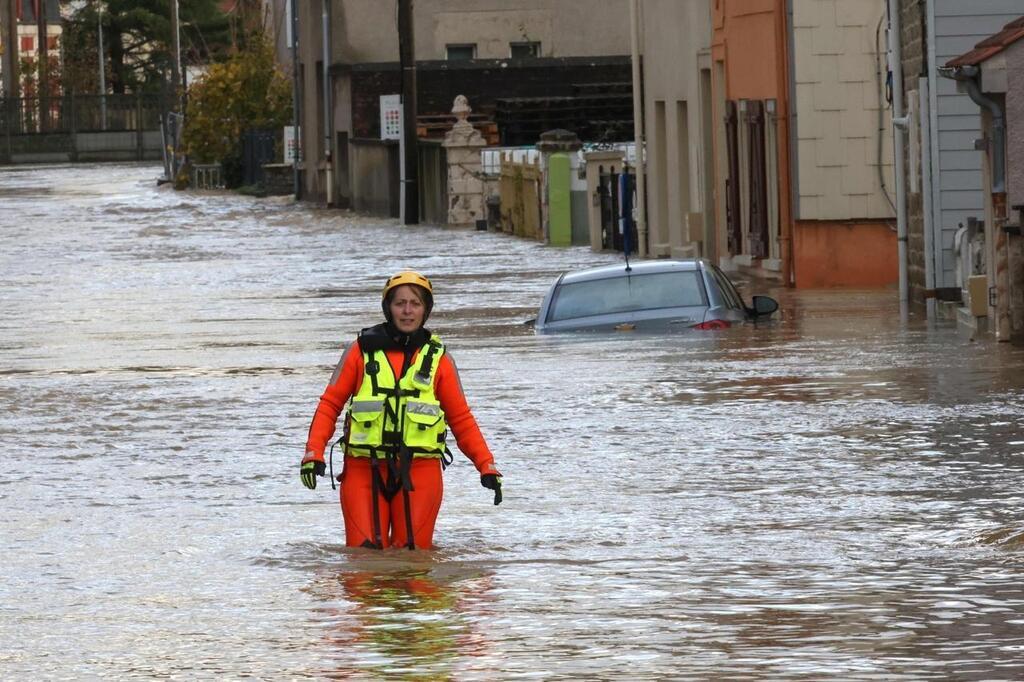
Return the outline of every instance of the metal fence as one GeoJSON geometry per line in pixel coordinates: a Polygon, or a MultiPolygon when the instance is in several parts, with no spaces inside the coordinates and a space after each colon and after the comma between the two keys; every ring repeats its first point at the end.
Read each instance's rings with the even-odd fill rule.
{"type": "Polygon", "coordinates": [[[81,95],[68,93],[60,97],[42,98],[36,97],[0,98],[0,161],[9,163],[28,162],[62,157],[73,161],[83,157],[90,160],[112,160],[161,158],[159,135],[163,101],[160,96],[135,94],[81,95]]]}

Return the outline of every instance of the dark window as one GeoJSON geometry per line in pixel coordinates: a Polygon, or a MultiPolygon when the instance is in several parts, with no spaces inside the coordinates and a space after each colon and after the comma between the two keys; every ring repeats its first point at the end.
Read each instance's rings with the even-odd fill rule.
{"type": "Polygon", "coordinates": [[[547,321],[554,321],[614,313],[636,312],[646,310],[706,305],[703,288],[697,271],[680,271],[673,272],[593,280],[560,285],[556,292],[547,321]]]}
{"type": "Polygon", "coordinates": [[[510,58],[535,58],[540,56],[540,42],[515,42],[510,44],[510,58]]]}
{"type": "Polygon", "coordinates": [[[475,59],[476,55],[476,44],[450,44],[446,46],[446,59],[451,61],[470,60],[475,59]]]}
{"type": "Polygon", "coordinates": [[[713,265],[708,269],[722,294],[726,306],[733,309],[744,310],[745,308],[741,297],[727,276],[723,273],[717,267],[713,265]]]}

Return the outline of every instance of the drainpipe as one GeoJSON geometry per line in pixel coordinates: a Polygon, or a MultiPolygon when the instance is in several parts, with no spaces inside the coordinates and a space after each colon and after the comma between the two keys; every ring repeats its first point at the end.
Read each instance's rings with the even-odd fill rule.
{"type": "Polygon", "coordinates": [[[991,158],[991,198],[993,213],[992,226],[989,232],[994,242],[994,254],[996,299],[995,304],[995,333],[997,341],[1009,341],[1011,332],[1011,314],[1009,296],[1010,281],[1008,236],[1003,227],[1006,221],[1005,150],[1005,120],[1002,110],[995,101],[983,95],[978,82],[979,70],[977,66],[966,65],[957,67],[939,69],[940,73],[963,84],[972,101],[990,112],[992,137],[987,147],[991,158]]]}
{"type": "Polygon", "coordinates": [[[635,164],[636,176],[636,191],[637,195],[635,220],[637,228],[637,256],[644,259],[647,255],[647,227],[645,205],[645,178],[644,129],[642,103],[643,90],[642,85],[639,48],[639,0],[631,0],[630,5],[633,108],[636,160],[635,164]]]}
{"type": "Polygon", "coordinates": [[[901,44],[901,26],[898,0],[888,0],[889,29],[888,36],[890,62],[889,67],[893,78],[892,91],[892,117],[894,140],[895,183],[896,197],[899,285],[899,300],[901,308],[901,314],[905,313],[909,301],[908,288],[907,248],[908,244],[904,150],[904,131],[909,122],[903,111],[903,86],[901,44]]]}
{"type": "Polygon", "coordinates": [[[1002,110],[998,104],[993,100],[984,96],[981,92],[977,78],[980,74],[978,67],[969,65],[947,69],[940,69],[941,74],[963,83],[971,100],[979,106],[988,110],[992,117],[992,139],[990,148],[992,153],[992,194],[1005,193],[1005,122],[1002,110]]]}
{"type": "Polygon", "coordinates": [[[328,207],[334,206],[333,185],[333,139],[331,83],[330,76],[331,53],[330,0],[322,0],[322,26],[323,56],[322,79],[323,101],[325,181],[326,187],[326,202],[328,207]]]}

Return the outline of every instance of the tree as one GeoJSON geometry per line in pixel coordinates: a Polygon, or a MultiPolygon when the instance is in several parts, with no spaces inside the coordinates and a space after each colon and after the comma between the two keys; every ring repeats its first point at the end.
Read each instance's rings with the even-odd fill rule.
{"type": "MultiPolygon", "coordinates": [[[[69,64],[67,73],[99,72],[96,52],[98,43],[97,26],[102,20],[106,58],[109,65],[107,81],[112,92],[119,93],[144,91],[149,92],[159,91],[167,80],[173,57],[173,40],[170,17],[170,0],[85,0],[84,4],[65,23],[65,62],[69,64]]],[[[179,0],[179,15],[182,57],[183,64],[200,64],[225,57],[231,48],[229,19],[219,8],[218,0],[179,0]]],[[[97,77],[88,77],[87,82],[95,86],[97,77]]]]}
{"type": "Polygon", "coordinates": [[[200,163],[226,162],[240,158],[241,134],[248,129],[278,129],[290,122],[292,102],[290,81],[275,64],[273,45],[262,32],[247,37],[245,49],[240,49],[225,62],[212,65],[204,76],[190,86],[184,138],[185,147],[192,161],[200,163]]]}

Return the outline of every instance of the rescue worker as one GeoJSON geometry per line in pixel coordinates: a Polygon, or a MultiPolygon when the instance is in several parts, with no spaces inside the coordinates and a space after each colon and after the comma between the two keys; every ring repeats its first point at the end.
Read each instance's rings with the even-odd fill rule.
{"type": "Polygon", "coordinates": [[[348,404],[343,436],[344,464],[338,479],[347,545],[382,549],[386,547],[430,548],[443,493],[442,470],[452,459],[444,441],[450,427],[459,448],[475,465],[484,487],[494,491],[494,505],[500,504],[502,479],[492,455],[467,404],[455,364],[440,338],[423,327],[433,307],[432,283],[420,273],[405,270],[388,279],[381,295],[385,322],[361,331],[356,341],[345,350],[313,417],[300,470],[301,480],[307,488],[316,489],[316,477],[325,475],[324,451],[333,436],[341,410],[348,404]]]}

